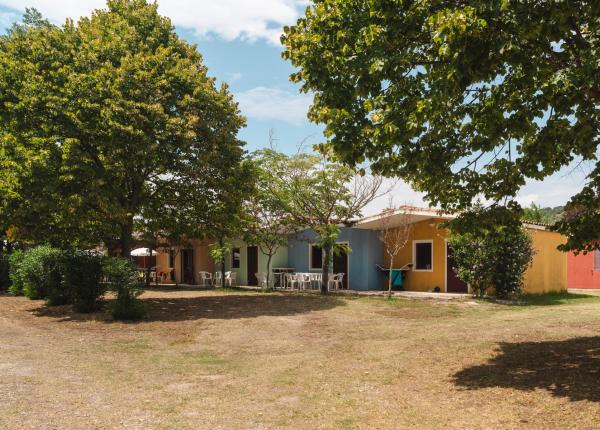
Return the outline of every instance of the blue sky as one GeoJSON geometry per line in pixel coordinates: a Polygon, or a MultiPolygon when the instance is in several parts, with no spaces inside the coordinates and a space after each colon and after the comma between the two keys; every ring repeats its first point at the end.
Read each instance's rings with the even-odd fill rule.
{"type": "MultiPolygon", "coordinates": [[[[300,94],[298,86],[289,82],[288,78],[293,69],[289,63],[280,58],[281,48],[278,41],[282,26],[293,24],[306,6],[308,0],[159,0],[159,11],[170,18],[181,36],[190,42],[197,44],[211,75],[228,83],[249,123],[239,136],[246,142],[248,151],[268,145],[269,130],[274,130],[279,149],[285,152],[293,152],[301,141],[311,144],[323,142],[322,127],[310,124],[306,118],[306,112],[311,102],[311,95],[300,94]]],[[[76,18],[82,15],[89,15],[93,9],[104,7],[105,0],[0,0],[0,28],[1,32],[20,18],[25,7],[33,6],[53,22],[62,23],[66,17],[76,18]]],[[[546,206],[554,206],[563,204],[582,187],[587,170],[586,165],[577,168],[569,167],[542,182],[531,181],[522,190],[518,200],[527,206],[532,202],[546,206]]],[[[394,204],[423,204],[421,196],[404,183],[400,182],[393,186],[394,204]]],[[[385,207],[389,198],[384,197],[370,205],[366,212],[371,213],[385,207]]]]}

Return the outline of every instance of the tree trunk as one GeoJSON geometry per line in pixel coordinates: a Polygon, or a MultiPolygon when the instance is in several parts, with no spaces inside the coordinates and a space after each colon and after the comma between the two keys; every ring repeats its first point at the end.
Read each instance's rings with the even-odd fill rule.
{"type": "Polygon", "coordinates": [[[130,258],[131,248],[132,244],[133,226],[133,219],[131,216],[125,223],[121,225],[121,235],[120,239],[121,253],[122,258],[130,258]]]}
{"type": "Polygon", "coordinates": [[[390,266],[389,270],[388,289],[388,298],[391,298],[392,290],[392,285],[393,269],[394,255],[391,255],[390,253],[390,266]]]}
{"type": "Polygon", "coordinates": [[[323,264],[322,269],[322,275],[321,294],[327,294],[328,292],[329,271],[329,267],[331,260],[331,248],[323,248],[324,256],[323,264]]]}
{"type": "Polygon", "coordinates": [[[271,290],[270,277],[271,266],[271,262],[273,254],[271,253],[268,254],[267,267],[266,279],[267,281],[267,290],[271,290]]]}
{"type": "MultiPolygon", "coordinates": [[[[223,289],[226,285],[225,274],[226,273],[225,266],[225,257],[223,253],[221,252],[221,280],[223,289]]],[[[224,246],[224,240],[222,236],[219,240],[219,246],[221,250],[222,251],[224,246]]]]}

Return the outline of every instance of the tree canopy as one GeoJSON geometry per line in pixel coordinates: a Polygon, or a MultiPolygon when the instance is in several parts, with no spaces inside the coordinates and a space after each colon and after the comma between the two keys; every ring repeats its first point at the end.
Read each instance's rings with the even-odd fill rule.
{"type": "Polygon", "coordinates": [[[70,20],[61,26],[50,25],[36,11],[29,11],[21,24],[16,25],[0,38],[0,162],[1,218],[16,226],[21,236],[33,240],[106,241],[127,256],[131,245],[134,220],[146,209],[160,215],[159,208],[170,205],[183,217],[192,211],[205,218],[199,225],[209,224],[224,202],[226,192],[240,189],[231,179],[248,180],[237,175],[244,152],[236,134],[245,123],[225,83],[217,88],[196,48],[178,37],[170,21],[158,14],[157,4],[139,0],[109,0],[106,9],[95,11],[90,18],[82,18],[76,23],[70,20]]]}
{"type": "MultiPolygon", "coordinates": [[[[509,208],[513,213],[521,210],[513,199],[528,178],[540,180],[576,160],[597,165],[600,116],[600,4],[596,1],[482,1],[316,0],[294,27],[286,28],[282,41],[285,47],[284,57],[300,70],[290,78],[302,84],[302,90],[316,94],[308,116],[312,121],[325,124],[327,141],[324,147],[331,148],[342,161],[355,165],[371,160],[374,172],[404,178],[416,189],[425,193],[426,200],[448,212],[468,209],[478,197],[509,208]]],[[[600,168],[592,169],[581,192],[572,199],[571,205],[591,221],[600,215],[600,168]]],[[[584,221],[585,233],[577,222],[564,225],[560,231],[582,237],[570,244],[575,247],[599,237],[598,222],[593,229],[584,221]]]]}

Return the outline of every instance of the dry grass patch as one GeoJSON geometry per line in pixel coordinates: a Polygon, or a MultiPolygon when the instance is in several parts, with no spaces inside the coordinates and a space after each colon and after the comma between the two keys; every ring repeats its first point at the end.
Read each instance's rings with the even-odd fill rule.
{"type": "Polygon", "coordinates": [[[0,295],[0,428],[110,429],[115,428],[145,429],[406,428],[414,427],[485,428],[595,428],[600,426],[600,300],[581,297],[550,306],[512,306],[468,301],[445,303],[373,297],[350,297],[230,291],[150,291],[143,296],[149,310],[147,319],[138,323],[115,323],[100,313],[90,317],[72,313],[68,307],[47,308],[40,302],[0,295]]]}

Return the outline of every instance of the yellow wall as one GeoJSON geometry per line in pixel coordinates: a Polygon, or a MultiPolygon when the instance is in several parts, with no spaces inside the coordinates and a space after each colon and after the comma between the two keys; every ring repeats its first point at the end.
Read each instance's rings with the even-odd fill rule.
{"type": "Polygon", "coordinates": [[[531,267],[526,271],[523,288],[524,292],[533,294],[556,291],[567,290],[567,254],[557,250],[557,246],[565,242],[565,238],[558,233],[541,230],[528,229],[531,234],[536,254],[533,259],[531,267]]]}
{"type": "MultiPolygon", "coordinates": [[[[429,291],[438,286],[442,292],[445,288],[445,239],[447,234],[446,230],[438,229],[437,225],[444,220],[440,219],[430,219],[413,224],[409,240],[405,246],[394,259],[394,268],[399,268],[409,263],[414,263],[413,256],[413,240],[433,240],[432,255],[432,271],[428,272],[415,271],[413,270],[409,271],[406,278],[405,289],[411,291],[429,291]]],[[[389,255],[385,253],[384,259],[386,267],[390,267],[390,260],[389,255]]]]}
{"type": "MultiPolygon", "coordinates": [[[[411,291],[431,291],[437,286],[441,291],[445,291],[446,285],[446,247],[447,230],[438,228],[438,225],[445,219],[435,218],[415,223],[408,242],[395,258],[393,266],[399,268],[409,263],[414,263],[413,256],[413,240],[433,240],[432,271],[424,272],[411,270],[406,274],[405,289],[411,291]]],[[[534,248],[536,253],[533,258],[531,267],[526,271],[523,289],[525,293],[539,293],[565,290],[567,286],[567,255],[557,250],[557,246],[564,242],[564,237],[557,233],[530,228],[528,230],[532,237],[534,248]]],[[[385,266],[390,267],[389,256],[385,253],[385,266]]],[[[383,288],[388,288],[386,280],[383,288]]]]}

